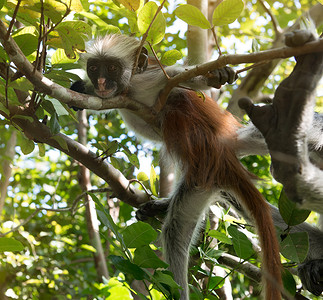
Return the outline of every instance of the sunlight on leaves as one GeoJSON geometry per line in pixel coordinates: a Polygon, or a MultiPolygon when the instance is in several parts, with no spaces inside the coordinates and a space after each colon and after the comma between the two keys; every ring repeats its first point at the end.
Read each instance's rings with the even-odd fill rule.
{"type": "Polygon", "coordinates": [[[227,25],[233,22],[238,18],[242,11],[244,7],[243,1],[241,0],[226,0],[222,2],[215,8],[212,19],[212,24],[215,26],[227,25]]]}
{"type": "Polygon", "coordinates": [[[175,9],[175,15],[182,20],[190,25],[195,26],[197,26],[203,29],[209,29],[211,28],[211,24],[209,22],[203,14],[198,8],[194,6],[189,4],[184,4],[186,5],[181,5],[175,9]]]}

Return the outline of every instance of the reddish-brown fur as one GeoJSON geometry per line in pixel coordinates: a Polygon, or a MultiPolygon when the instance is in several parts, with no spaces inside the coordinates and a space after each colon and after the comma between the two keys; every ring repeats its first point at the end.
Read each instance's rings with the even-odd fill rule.
{"type": "Polygon", "coordinates": [[[198,186],[207,189],[217,187],[233,191],[241,201],[244,206],[254,219],[259,233],[262,248],[266,282],[266,300],[273,300],[281,299],[281,265],[277,240],[269,206],[261,194],[255,187],[251,180],[253,176],[242,166],[235,153],[236,130],[240,126],[236,119],[229,113],[224,111],[210,98],[200,99],[195,92],[185,90],[185,93],[174,93],[163,110],[163,118],[162,130],[167,149],[169,153],[179,159],[185,172],[185,179],[188,185],[198,186]]]}

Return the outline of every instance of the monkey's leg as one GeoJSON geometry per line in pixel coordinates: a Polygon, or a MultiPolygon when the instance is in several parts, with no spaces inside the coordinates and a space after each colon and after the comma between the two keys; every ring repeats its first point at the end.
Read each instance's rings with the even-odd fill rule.
{"type": "Polygon", "coordinates": [[[189,257],[189,250],[190,246],[194,241],[194,237],[198,232],[198,225],[203,216],[205,210],[209,205],[211,201],[212,191],[207,192],[194,188],[187,187],[186,183],[182,183],[174,193],[169,204],[168,211],[162,231],[162,237],[165,259],[169,265],[169,269],[173,272],[175,281],[183,288],[180,299],[185,300],[189,299],[189,295],[187,273],[189,257]]]}

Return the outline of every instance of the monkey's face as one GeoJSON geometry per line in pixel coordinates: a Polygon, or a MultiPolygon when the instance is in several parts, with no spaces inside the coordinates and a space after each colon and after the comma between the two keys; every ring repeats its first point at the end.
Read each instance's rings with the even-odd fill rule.
{"type": "Polygon", "coordinates": [[[94,90],[97,96],[101,98],[110,98],[119,95],[125,89],[124,70],[125,69],[120,60],[113,58],[103,57],[105,58],[99,57],[101,58],[92,58],[88,59],[87,64],[87,73],[94,87],[94,90]]]}

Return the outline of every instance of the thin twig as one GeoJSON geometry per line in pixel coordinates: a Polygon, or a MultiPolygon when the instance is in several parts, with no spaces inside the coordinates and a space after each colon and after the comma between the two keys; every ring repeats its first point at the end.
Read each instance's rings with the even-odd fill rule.
{"type": "Polygon", "coordinates": [[[266,13],[270,16],[273,26],[273,28],[276,34],[276,36],[280,35],[282,32],[282,31],[277,20],[270,10],[270,6],[269,5],[266,1],[260,0],[258,0],[258,1],[264,9],[266,13]]]}
{"type": "Polygon", "coordinates": [[[40,0],[41,7],[40,8],[40,14],[39,31],[38,42],[37,47],[36,58],[34,66],[34,73],[36,70],[40,71],[39,65],[40,55],[40,48],[42,40],[43,29],[44,19],[44,11],[43,0],[40,0]]]}
{"type": "Polygon", "coordinates": [[[163,0],[163,1],[156,11],[156,12],[153,18],[146,31],[143,35],[141,41],[141,42],[138,48],[135,63],[132,71],[132,75],[135,74],[137,68],[140,55],[141,51],[146,40],[148,36],[148,34],[152,26],[152,25],[157,17],[159,13],[163,7],[166,0],[163,0]]]}
{"type": "Polygon", "coordinates": [[[12,19],[9,25],[6,37],[6,39],[8,39],[11,33],[13,27],[16,20],[16,16],[17,14],[22,0],[18,0],[13,14],[12,19]]]}
{"type": "Polygon", "coordinates": [[[217,36],[215,31],[215,27],[213,26],[211,29],[211,31],[213,35],[215,41],[219,54],[220,57],[222,54],[220,46],[218,42],[217,36]]]}
{"type": "Polygon", "coordinates": [[[170,78],[167,84],[161,93],[158,100],[153,108],[156,114],[165,104],[168,96],[171,90],[182,82],[184,82],[192,78],[200,75],[204,75],[211,70],[219,69],[229,64],[234,65],[245,63],[252,63],[267,62],[267,61],[279,58],[281,59],[308,53],[320,52],[323,51],[323,40],[321,39],[315,41],[307,43],[305,45],[297,47],[286,47],[271,49],[253,53],[245,54],[223,55],[216,60],[199,65],[175,76],[170,78]],[[315,43],[315,47],[313,46],[315,43]]]}
{"type": "Polygon", "coordinates": [[[248,70],[251,69],[264,65],[268,63],[268,61],[264,61],[262,62],[258,62],[246,67],[236,71],[236,74],[238,74],[248,70]]]}
{"type": "Polygon", "coordinates": [[[143,184],[143,183],[136,179],[130,179],[129,181],[129,185],[134,182],[139,183],[142,187],[148,196],[151,197],[152,194],[150,193],[149,192],[143,184]]]}
{"type": "Polygon", "coordinates": [[[171,79],[170,78],[166,71],[162,65],[159,59],[158,58],[156,53],[153,47],[150,43],[148,43],[153,54],[156,60],[160,67],[167,79],[171,79]]]}
{"type": "Polygon", "coordinates": [[[7,65],[6,74],[5,90],[5,98],[6,106],[8,109],[9,105],[8,93],[9,79],[10,75],[9,74],[10,70],[10,66],[9,64],[7,65]]]}
{"type": "MultiPolygon", "coordinates": [[[[75,208],[82,198],[89,193],[96,193],[111,192],[111,188],[103,188],[99,189],[94,189],[84,192],[75,199],[70,207],[62,208],[48,208],[42,207],[36,208],[36,210],[22,222],[13,228],[11,230],[4,233],[0,233],[0,237],[3,237],[13,232],[17,231],[20,227],[25,225],[26,224],[36,215],[42,210],[54,212],[67,212],[72,211],[72,214],[74,214],[76,210],[75,208]]],[[[84,206],[83,204],[82,206],[78,207],[78,209],[84,206]]]]}

